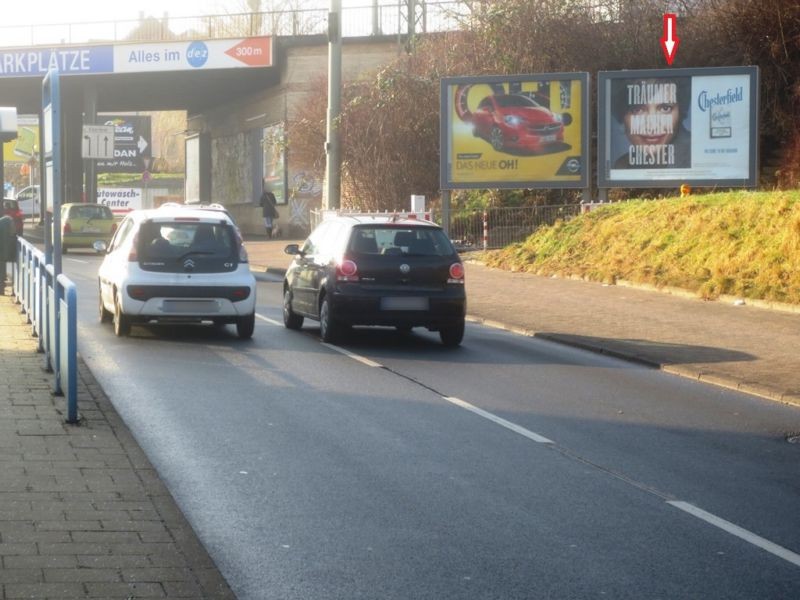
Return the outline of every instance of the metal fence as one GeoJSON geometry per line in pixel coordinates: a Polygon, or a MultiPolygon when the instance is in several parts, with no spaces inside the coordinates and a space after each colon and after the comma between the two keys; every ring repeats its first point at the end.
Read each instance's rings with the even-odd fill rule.
{"type": "MultiPolygon", "coordinates": [[[[459,250],[498,249],[524,240],[541,227],[555,224],[558,220],[568,220],[581,213],[582,206],[577,204],[519,207],[493,207],[482,210],[452,210],[448,229],[449,235],[459,250]]],[[[330,215],[349,215],[353,216],[383,214],[392,215],[394,211],[383,213],[367,213],[358,211],[338,210],[314,210],[309,212],[309,222],[311,230],[330,215]]],[[[440,212],[434,211],[431,215],[435,222],[442,224],[442,218],[440,212]]]]}
{"type": "MultiPolygon", "coordinates": [[[[3,47],[116,42],[170,41],[229,38],[269,35],[286,36],[327,35],[328,8],[311,9],[279,10],[266,12],[177,17],[153,16],[132,20],[106,21],[74,23],[48,23],[19,26],[0,26],[0,43],[3,47]]],[[[400,35],[461,29],[471,13],[471,2],[461,0],[416,2],[400,1],[389,2],[364,0],[365,6],[343,8],[341,16],[342,36],[347,37],[382,35],[400,35]]]]}
{"type": "Polygon", "coordinates": [[[559,220],[567,220],[581,213],[581,205],[577,204],[519,207],[490,207],[483,210],[454,210],[451,214],[449,229],[450,237],[460,249],[495,249],[523,241],[540,227],[552,225],[559,220]]]}

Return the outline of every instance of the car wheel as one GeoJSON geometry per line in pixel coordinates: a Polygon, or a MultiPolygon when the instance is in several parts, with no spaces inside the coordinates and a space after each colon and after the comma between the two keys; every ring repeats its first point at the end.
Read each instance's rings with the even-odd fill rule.
{"type": "Polygon", "coordinates": [[[122,337],[129,335],[131,330],[131,322],[130,318],[122,312],[121,303],[118,294],[115,298],[114,313],[113,318],[114,330],[115,336],[122,337]]]}
{"type": "Polygon", "coordinates": [[[296,330],[301,329],[304,321],[304,317],[294,313],[291,307],[291,302],[292,296],[291,291],[287,288],[285,291],[283,299],[283,318],[285,327],[289,329],[296,330]]]}
{"type": "Polygon", "coordinates": [[[340,335],[340,327],[331,314],[331,306],[326,296],[322,301],[320,309],[320,336],[323,342],[328,343],[335,343],[338,339],[340,335]]]}
{"type": "Polygon", "coordinates": [[[107,323],[112,321],[113,317],[112,313],[107,310],[104,305],[101,291],[99,288],[98,292],[99,302],[99,319],[100,323],[107,323]]]}
{"type": "Polygon", "coordinates": [[[494,149],[498,151],[502,151],[504,147],[504,141],[502,131],[496,126],[492,128],[490,136],[490,142],[494,149]]]}
{"type": "Polygon", "coordinates": [[[61,252],[63,254],[67,254],[68,252],[68,247],[62,245],[61,252]]]}
{"type": "Polygon", "coordinates": [[[457,325],[440,328],[439,335],[440,333],[441,342],[448,347],[455,347],[461,344],[464,335],[465,325],[464,321],[462,319],[457,325]]]}
{"type": "Polygon", "coordinates": [[[251,313],[251,314],[236,318],[236,324],[237,334],[240,339],[250,339],[253,335],[255,324],[255,313],[251,313]]]}

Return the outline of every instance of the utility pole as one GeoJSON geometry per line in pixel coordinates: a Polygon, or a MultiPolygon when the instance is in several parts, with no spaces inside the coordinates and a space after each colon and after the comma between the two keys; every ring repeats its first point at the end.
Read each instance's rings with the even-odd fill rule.
{"type": "Polygon", "coordinates": [[[326,182],[323,200],[323,209],[336,209],[340,208],[341,176],[340,135],[338,120],[341,110],[341,72],[342,52],[341,29],[341,0],[331,0],[328,22],[329,51],[328,74],[328,99],[326,149],[326,182]]]}

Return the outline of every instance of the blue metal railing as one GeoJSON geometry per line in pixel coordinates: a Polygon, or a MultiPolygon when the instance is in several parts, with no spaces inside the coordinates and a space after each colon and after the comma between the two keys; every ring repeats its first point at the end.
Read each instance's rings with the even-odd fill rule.
{"type": "Polygon", "coordinates": [[[75,285],[65,274],[59,274],[56,278],[53,264],[46,264],[44,252],[22,238],[17,237],[17,258],[12,268],[14,294],[32,326],[32,334],[38,338],[38,350],[44,353],[44,368],[49,372],[53,372],[53,392],[57,395],[65,395],[67,404],[67,423],[78,423],[77,400],[77,294],[75,285]]]}
{"type": "MultiPolygon", "coordinates": [[[[170,17],[166,13],[161,17],[145,17],[133,20],[38,24],[19,26],[0,26],[0,39],[3,47],[122,42],[163,41],[248,37],[269,35],[282,36],[323,35],[327,33],[327,8],[279,10],[269,12],[170,17]]],[[[409,9],[409,2],[378,0],[364,0],[365,6],[343,8],[341,21],[343,37],[383,35],[405,35],[411,32],[420,33],[461,29],[471,13],[470,0],[416,1],[409,9]]]]}

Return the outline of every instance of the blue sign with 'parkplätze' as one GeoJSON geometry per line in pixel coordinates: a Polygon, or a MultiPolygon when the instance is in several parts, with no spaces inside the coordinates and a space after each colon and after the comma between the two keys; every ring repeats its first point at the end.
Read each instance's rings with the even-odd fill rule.
{"type": "Polygon", "coordinates": [[[76,74],[109,73],[113,72],[113,46],[71,47],[40,49],[8,50],[0,51],[0,77],[17,77],[44,76],[49,70],[54,70],[63,75],[76,74]]]}

